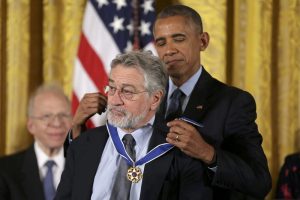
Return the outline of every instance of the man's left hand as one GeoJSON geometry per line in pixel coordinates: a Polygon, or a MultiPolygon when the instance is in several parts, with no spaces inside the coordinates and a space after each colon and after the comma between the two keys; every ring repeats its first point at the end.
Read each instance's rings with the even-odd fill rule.
{"type": "Polygon", "coordinates": [[[166,141],[172,144],[180,149],[186,154],[190,156],[201,160],[207,164],[211,164],[213,162],[215,151],[214,147],[209,144],[205,141],[201,135],[194,126],[184,121],[179,119],[174,120],[167,123],[168,127],[170,127],[169,133],[167,135],[166,141]]]}

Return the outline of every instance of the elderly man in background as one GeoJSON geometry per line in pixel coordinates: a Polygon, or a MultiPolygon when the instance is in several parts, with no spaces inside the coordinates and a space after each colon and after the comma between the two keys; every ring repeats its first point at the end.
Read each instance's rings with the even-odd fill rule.
{"type": "Polygon", "coordinates": [[[0,200],[53,200],[65,163],[63,144],[68,130],[71,126],[71,117],[70,102],[60,87],[56,85],[43,85],[38,88],[30,98],[28,108],[27,130],[34,136],[34,143],[27,149],[18,153],[0,158],[0,200]]]}

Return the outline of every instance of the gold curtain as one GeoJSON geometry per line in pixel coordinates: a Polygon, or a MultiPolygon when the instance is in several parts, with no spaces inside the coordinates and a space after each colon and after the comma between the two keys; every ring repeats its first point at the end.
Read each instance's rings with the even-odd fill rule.
{"type": "MultiPolygon", "coordinates": [[[[257,105],[257,123],[264,139],[263,144],[268,160],[273,179],[273,187],[277,180],[278,171],[286,155],[293,152],[300,151],[300,80],[300,43],[298,38],[300,34],[300,0],[181,0],[180,2],[197,10],[202,15],[205,31],[209,32],[211,38],[209,47],[202,55],[203,64],[207,70],[220,80],[248,91],[255,97],[257,105]]],[[[0,115],[0,155],[13,153],[28,146],[32,140],[26,130],[26,107],[29,94],[35,87],[44,82],[56,81],[63,86],[67,95],[71,93],[73,63],[76,54],[84,9],[86,0],[2,0],[0,4],[0,115]]],[[[158,10],[176,0],[157,1],[158,10]]],[[[267,199],[272,198],[271,193],[267,199]]]]}
{"type": "Polygon", "coordinates": [[[5,0],[1,2],[0,26],[1,40],[0,50],[1,60],[1,94],[0,109],[1,113],[0,142],[0,155],[9,154],[25,148],[32,142],[32,138],[28,133],[26,129],[26,119],[27,101],[30,94],[37,86],[44,82],[56,82],[62,85],[66,93],[70,95],[71,91],[73,66],[80,34],[83,14],[86,0],[24,0],[5,0]]]}
{"type": "Polygon", "coordinates": [[[3,49],[6,53],[6,71],[4,72],[6,77],[6,82],[3,83],[1,79],[1,84],[7,84],[6,85],[6,94],[1,92],[1,99],[5,98],[6,108],[5,107],[6,115],[6,130],[0,128],[5,134],[4,151],[8,153],[19,148],[24,147],[30,140],[27,134],[23,137],[19,134],[26,130],[25,125],[26,106],[28,94],[27,95],[28,84],[29,64],[30,60],[29,49],[30,44],[29,25],[29,20],[30,4],[29,0],[19,1],[14,1],[7,1],[6,14],[6,31],[2,37],[6,38],[0,42],[6,42],[6,49],[3,49]]]}
{"type": "Polygon", "coordinates": [[[82,19],[84,11],[86,0],[44,0],[43,8],[44,14],[43,34],[44,42],[43,48],[44,52],[43,63],[43,69],[44,71],[43,76],[45,82],[50,82],[54,80],[59,82],[64,88],[67,94],[71,95],[72,85],[72,77],[74,61],[77,51],[77,47],[79,42],[79,38],[81,29],[82,19]]]}

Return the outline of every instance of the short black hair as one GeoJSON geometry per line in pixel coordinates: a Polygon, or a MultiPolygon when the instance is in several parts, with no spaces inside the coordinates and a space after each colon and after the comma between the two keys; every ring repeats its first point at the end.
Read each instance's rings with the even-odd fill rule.
{"type": "Polygon", "coordinates": [[[167,7],[166,7],[161,11],[158,14],[156,20],[174,16],[182,16],[186,18],[190,21],[193,22],[194,25],[196,25],[196,28],[200,33],[203,32],[203,28],[202,21],[201,17],[198,12],[191,8],[187,6],[178,4],[179,5],[171,5],[167,7]]]}

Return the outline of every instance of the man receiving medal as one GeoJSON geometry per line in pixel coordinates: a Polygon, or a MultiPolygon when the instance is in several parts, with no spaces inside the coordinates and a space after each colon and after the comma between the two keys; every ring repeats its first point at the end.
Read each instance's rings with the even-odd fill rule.
{"type": "Polygon", "coordinates": [[[166,136],[169,131],[163,117],[155,114],[165,94],[165,90],[168,78],[165,67],[161,60],[149,52],[130,52],[117,56],[111,63],[111,68],[108,85],[104,89],[107,96],[107,121],[106,125],[89,130],[82,134],[73,141],[69,147],[64,171],[58,189],[56,199],[69,199],[116,200],[120,199],[125,200],[129,199],[133,200],[182,199],[203,199],[208,200],[212,198],[212,192],[209,186],[205,185],[204,176],[204,167],[202,161],[191,158],[172,145],[166,142],[166,136]]]}

